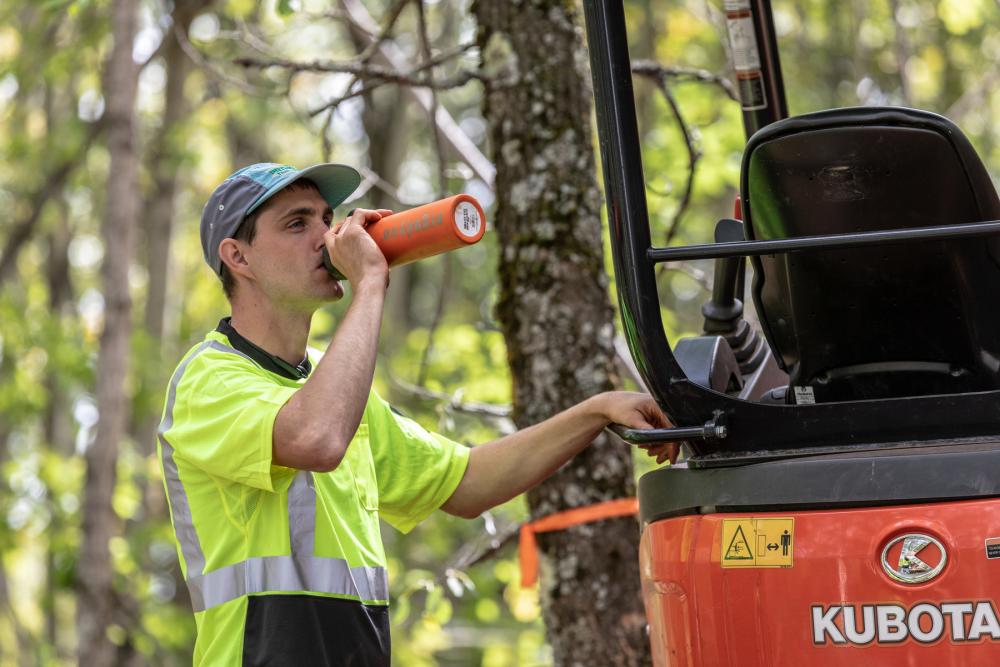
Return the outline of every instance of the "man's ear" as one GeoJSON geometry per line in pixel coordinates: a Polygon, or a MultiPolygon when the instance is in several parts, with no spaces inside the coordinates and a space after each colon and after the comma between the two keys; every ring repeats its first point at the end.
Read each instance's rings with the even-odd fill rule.
{"type": "Polygon", "coordinates": [[[246,258],[243,253],[242,244],[234,239],[228,238],[221,242],[218,250],[219,256],[222,262],[229,270],[231,274],[238,275],[249,278],[253,275],[246,258]]]}

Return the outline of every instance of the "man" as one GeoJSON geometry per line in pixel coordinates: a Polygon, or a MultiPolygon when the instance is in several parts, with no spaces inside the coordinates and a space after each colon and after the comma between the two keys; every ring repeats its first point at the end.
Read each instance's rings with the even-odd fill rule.
{"type": "MultiPolygon", "coordinates": [[[[325,164],[303,170],[265,162],[239,170],[218,186],[203,210],[201,236],[206,261],[221,278],[233,313],[181,360],[168,387],[158,446],[174,529],[199,631],[193,661],[206,665],[385,665],[389,663],[388,587],[378,518],[405,532],[437,509],[469,519],[533,487],[581,450],[611,421],[642,429],[669,425],[655,403],[646,395],[621,392],[598,395],[542,423],[471,450],[424,429],[393,411],[371,388],[389,269],[365,227],[391,211],[359,209],[332,227],[333,210],[359,185],[360,175],[348,166],[325,164]],[[306,351],[312,314],[322,305],[343,298],[343,287],[323,268],[323,248],[353,288],[352,301],[321,360],[310,359],[306,351]]],[[[661,461],[676,456],[676,446],[649,449],[661,461]]]]}

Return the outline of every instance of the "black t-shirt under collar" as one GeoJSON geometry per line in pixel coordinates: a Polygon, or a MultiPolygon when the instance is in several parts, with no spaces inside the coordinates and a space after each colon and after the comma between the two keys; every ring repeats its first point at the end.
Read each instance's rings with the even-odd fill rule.
{"type": "Polygon", "coordinates": [[[311,373],[312,365],[307,355],[298,365],[294,365],[264,350],[241,335],[231,324],[231,317],[226,317],[220,320],[217,330],[226,336],[234,349],[247,355],[266,370],[292,380],[304,379],[311,373]]]}

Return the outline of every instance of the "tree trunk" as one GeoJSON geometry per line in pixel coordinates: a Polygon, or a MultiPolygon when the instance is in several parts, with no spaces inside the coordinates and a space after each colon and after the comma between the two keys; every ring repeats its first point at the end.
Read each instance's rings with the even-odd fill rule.
{"type": "MultiPolygon", "coordinates": [[[[185,157],[177,135],[190,108],[184,90],[191,64],[172,31],[167,33],[163,50],[164,66],[166,77],[162,122],[149,155],[149,164],[154,188],[147,207],[144,229],[148,285],[144,316],[144,329],[149,350],[161,358],[174,358],[174,337],[168,331],[168,313],[177,306],[168,302],[168,285],[177,283],[171,280],[171,246],[175,215],[177,185],[185,157]]],[[[163,364],[152,364],[143,377],[146,384],[142,393],[144,400],[137,402],[135,437],[139,452],[144,456],[153,455],[163,390],[170,372],[163,364]]],[[[177,0],[171,16],[171,25],[180,27],[185,34],[195,16],[212,4],[205,0],[177,0]]],[[[148,484],[143,483],[143,518],[150,516],[161,518],[166,510],[160,483],[148,484]]]]}
{"type": "Polygon", "coordinates": [[[79,662],[83,665],[109,665],[113,663],[116,648],[107,635],[116,608],[109,541],[120,533],[119,521],[112,506],[119,442],[126,430],[126,379],[130,354],[131,311],[128,272],[132,251],[132,239],[138,211],[136,128],[135,106],[138,70],[132,58],[132,47],[136,29],[136,3],[126,0],[114,0],[111,13],[114,42],[105,80],[105,91],[110,169],[108,177],[107,208],[103,230],[105,257],[102,267],[102,280],[104,299],[104,327],[101,335],[97,369],[97,403],[100,414],[95,441],[86,451],[87,472],[84,493],[82,546],[78,569],[77,625],[79,662]]]}
{"type": "MultiPolygon", "coordinates": [[[[49,308],[60,335],[56,346],[71,345],[64,337],[68,329],[67,318],[72,316],[73,296],[74,292],[70,274],[68,250],[73,233],[69,208],[64,197],[60,194],[53,203],[58,207],[58,228],[48,235],[48,249],[46,272],[49,294],[49,308]]],[[[72,419],[72,397],[60,373],[47,373],[45,384],[48,398],[44,419],[44,440],[52,452],[67,459],[73,456],[75,431],[72,419]]],[[[56,598],[59,591],[56,582],[56,544],[65,529],[62,512],[55,508],[46,534],[49,539],[47,544],[45,578],[42,606],[45,618],[45,640],[57,657],[64,660],[69,659],[62,650],[64,645],[62,638],[65,628],[60,627],[56,606],[56,598]]]]}
{"type": "MultiPolygon", "coordinates": [[[[575,5],[554,0],[526,2],[486,2],[474,3],[483,73],[492,78],[483,103],[497,169],[495,222],[500,248],[498,316],[505,336],[514,385],[514,419],[519,428],[538,422],[590,396],[615,386],[613,314],[604,267],[600,215],[601,201],[597,187],[590,118],[592,96],[575,5]]],[[[637,549],[639,533],[634,519],[623,517],[538,536],[543,565],[541,598],[547,633],[557,665],[634,665],[650,663],[639,581],[637,549]]],[[[527,496],[532,518],[635,494],[630,450],[602,434],[591,447],[527,496]]]]}
{"type": "MultiPolygon", "coordinates": [[[[154,141],[149,163],[154,190],[148,204],[149,213],[144,224],[146,261],[149,273],[147,301],[144,316],[144,327],[153,344],[157,345],[164,334],[167,308],[167,290],[170,262],[170,248],[175,212],[175,197],[183,152],[175,135],[188,109],[184,88],[189,70],[189,61],[172,33],[168,33],[163,51],[166,80],[162,123],[154,141]]],[[[186,33],[195,8],[205,3],[177,2],[172,13],[172,24],[178,26],[186,33]]],[[[152,436],[148,441],[138,443],[144,450],[153,446],[152,436]]]]}

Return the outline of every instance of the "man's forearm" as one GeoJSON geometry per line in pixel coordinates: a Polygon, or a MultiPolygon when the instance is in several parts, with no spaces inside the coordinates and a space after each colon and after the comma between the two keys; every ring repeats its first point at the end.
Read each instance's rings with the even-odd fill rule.
{"type": "Polygon", "coordinates": [[[471,518],[528,490],[554,473],[557,469],[591,443],[609,422],[602,404],[607,398],[606,393],[583,401],[545,421],[512,434],[473,448],[466,473],[459,486],[442,508],[446,512],[467,518],[471,518]]]}
{"type": "Polygon", "coordinates": [[[303,386],[280,411],[274,427],[275,462],[290,467],[314,470],[332,470],[338,465],[362,418],[372,384],[385,295],[384,283],[372,280],[355,286],[352,301],[323,358],[303,386]]]}

